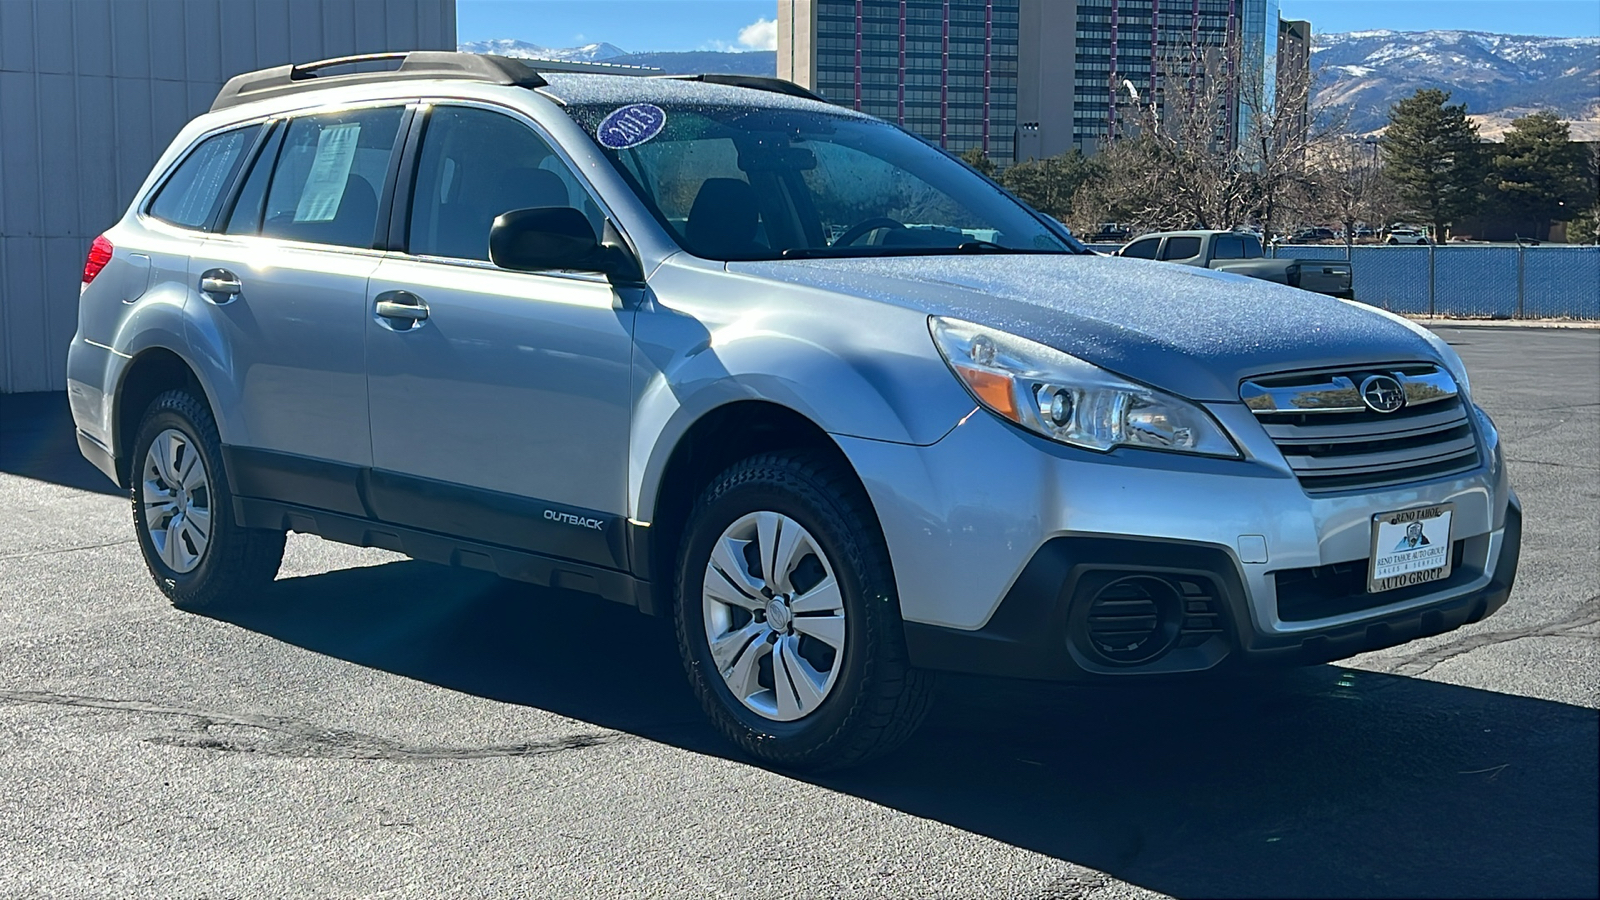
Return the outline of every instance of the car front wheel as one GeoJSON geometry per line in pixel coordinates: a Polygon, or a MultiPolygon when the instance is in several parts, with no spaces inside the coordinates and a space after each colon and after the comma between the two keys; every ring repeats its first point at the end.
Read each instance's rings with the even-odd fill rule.
{"type": "Polygon", "coordinates": [[[767,454],[738,463],[713,480],[693,509],[680,556],[676,612],[679,647],[692,687],[717,728],[753,757],[780,767],[818,770],[852,765],[891,750],[910,735],[928,709],[927,675],[909,667],[889,562],[869,503],[855,480],[829,459],[809,454],[767,454]]]}

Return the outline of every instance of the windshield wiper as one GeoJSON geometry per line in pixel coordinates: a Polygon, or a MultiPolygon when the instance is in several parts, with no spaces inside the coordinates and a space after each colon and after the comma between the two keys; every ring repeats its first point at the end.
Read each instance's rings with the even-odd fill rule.
{"type": "Polygon", "coordinates": [[[787,248],[779,253],[781,259],[846,258],[874,258],[963,254],[1056,254],[1071,253],[1066,250],[1058,251],[1035,249],[1012,248],[989,241],[974,240],[951,246],[929,247],[883,247],[869,246],[831,247],[805,247],[787,248]]]}
{"type": "Polygon", "coordinates": [[[960,243],[954,248],[956,252],[963,253],[1026,253],[1035,251],[1024,250],[1008,247],[991,241],[981,240],[974,240],[960,243]]]}

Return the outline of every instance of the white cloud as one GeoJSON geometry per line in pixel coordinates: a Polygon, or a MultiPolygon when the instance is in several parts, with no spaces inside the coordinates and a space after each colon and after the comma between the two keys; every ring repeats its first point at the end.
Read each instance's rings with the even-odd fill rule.
{"type": "Polygon", "coordinates": [[[775,20],[759,19],[757,21],[741,29],[738,36],[738,43],[749,50],[775,50],[777,46],[777,24],[775,20]]]}

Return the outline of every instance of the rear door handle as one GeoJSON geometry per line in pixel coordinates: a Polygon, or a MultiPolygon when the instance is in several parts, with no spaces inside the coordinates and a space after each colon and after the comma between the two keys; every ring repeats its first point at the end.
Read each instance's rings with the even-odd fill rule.
{"type": "Polygon", "coordinates": [[[242,292],[242,285],[237,275],[223,268],[213,268],[202,273],[199,284],[200,292],[212,303],[220,305],[230,302],[242,292]]]}
{"type": "Polygon", "coordinates": [[[380,293],[375,299],[374,312],[379,323],[395,331],[408,331],[420,326],[429,316],[429,308],[423,300],[410,292],[397,290],[380,293]]]}

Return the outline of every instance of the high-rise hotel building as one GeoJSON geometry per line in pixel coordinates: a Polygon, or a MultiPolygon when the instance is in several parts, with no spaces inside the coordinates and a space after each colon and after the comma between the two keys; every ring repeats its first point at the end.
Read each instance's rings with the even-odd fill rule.
{"type": "Polygon", "coordinates": [[[1117,104],[1148,93],[1157,61],[1210,47],[1230,48],[1228,66],[1234,77],[1228,96],[1235,138],[1260,98],[1272,98],[1277,65],[1278,0],[778,0],[778,75],[814,90],[831,101],[895,122],[956,153],[979,147],[1000,164],[1054,155],[1075,147],[1092,154],[1119,126],[1117,104]]]}

